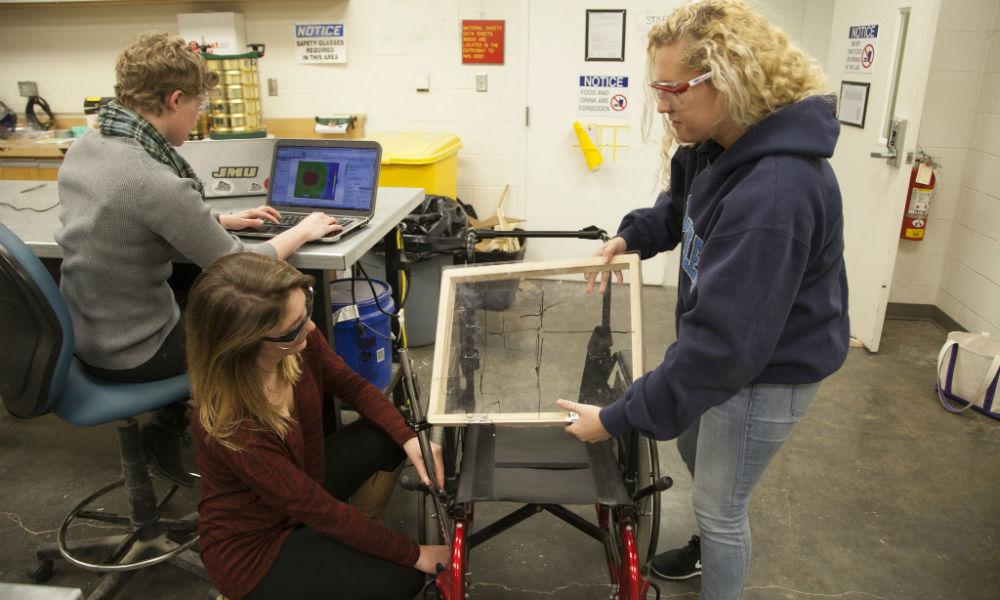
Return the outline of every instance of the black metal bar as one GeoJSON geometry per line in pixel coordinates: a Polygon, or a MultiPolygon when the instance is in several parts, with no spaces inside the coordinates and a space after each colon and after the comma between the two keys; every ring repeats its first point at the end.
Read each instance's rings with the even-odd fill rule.
{"type": "Polygon", "coordinates": [[[331,294],[330,290],[331,278],[328,270],[320,269],[316,270],[304,270],[304,272],[314,277],[316,281],[315,298],[313,309],[312,320],[329,342],[331,346],[335,349],[331,308],[331,294]]]}
{"type": "Polygon", "coordinates": [[[164,498],[160,502],[157,508],[158,512],[161,513],[163,512],[164,508],[174,495],[179,488],[179,486],[173,483],[164,498]]]}
{"type": "Polygon", "coordinates": [[[143,532],[142,529],[137,529],[129,533],[128,535],[118,547],[110,553],[109,557],[106,561],[107,564],[118,564],[132,548],[143,532]]]}
{"type": "Polygon", "coordinates": [[[471,549],[481,544],[541,511],[544,507],[541,505],[532,503],[525,505],[511,513],[492,523],[486,527],[472,534],[468,539],[468,548],[471,549]]]}
{"type": "Polygon", "coordinates": [[[195,521],[184,519],[170,519],[160,518],[157,524],[159,527],[170,532],[177,533],[192,533],[196,531],[198,527],[197,521],[195,521]]]}
{"type": "MultiPolygon", "coordinates": [[[[330,288],[331,284],[330,271],[321,269],[303,270],[303,272],[314,277],[316,284],[314,288],[315,300],[313,306],[312,320],[328,341],[331,348],[335,351],[336,347],[333,331],[332,304],[330,288]]],[[[333,399],[334,415],[334,425],[337,431],[341,430],[343,426],[341,411],[341,400],[336,395],[333,399]]]]}
{"type": "Polygon", "coordinates": [[[136,421],[130,417],[119,422],[117,429],[123,475],[129,503],[131,510],[131,520],[133,525],[141,527],[149,524],[157,519],[157,500],[150,479],[140,439],[139,429],[136,421]]]}
{"type": "Polygon", "coordinates": [[[614,272],[607,271],[601,276],[607,279],[607,284],[602,299],[602,325],[606,328],[610,328],[611,308],[611,293],[613,282],[614,272]]]}
{"type": "MultiPolygon", "coordinates": [[[[401,280],[399,272],[402,266],[401,261],[401,253],[398,244],[398,225],[389,231],[383,239],[385,278],[386,282],[389,286],[395,312],[400,312],[404,298],[401,287],[401,280]]],[[[399,363],[398,353],[402,338],[398,319],[390,319],[390,327],[393,334],[392,351],[392,359],[394,363],[399,363]]],[[[393,402],[397,407],[403,405],[405,397],[402,387],[398,385],[393,385],[384,392],[388,395],[391,391],[393,402]]],[[[400,379],[393,380],[398,384],[400,379]]]]}
{"type": "Polygon", "coordinates": [[[607,534],[596,525],[573,512],[561,505],[553,504],[543,504],[542,508],[587,535],[602,543],[607,540],[607,534]]]}
{"type": "Polygon", "coordinates": [[[598,228],[590,229],[588,228],[575,231],[538,231],[516,230],[498,231],[491,229],[478,229],[470,230],[468,234],[474,234],[478,239],[509,238],[525,239],[532,238],[565,238],[599,240],[606,236],[606,232],[598,228]]]}
{"type": "MultiPolygon", "coordinates": [[[[400,253],[397,244],[397,234],[398,228],[392,228],[383,239],[383,244],[386,282],[389,286],[394,305],[398,313],[402,301],[399,272],[400,266],[400,253]]],[[[390,318],[390,326],[397,341],[393,343],[393,358],[397,359],[398,342],[399,338],[398,321],[390,318]]]]}
{"type": "Polygon", "coordinates": [[[110,514],[97,511],[80,511],[77,515],[78,518],[119,525],[126,527],[132,526],[130,517],[124,515],[110,514]]]}

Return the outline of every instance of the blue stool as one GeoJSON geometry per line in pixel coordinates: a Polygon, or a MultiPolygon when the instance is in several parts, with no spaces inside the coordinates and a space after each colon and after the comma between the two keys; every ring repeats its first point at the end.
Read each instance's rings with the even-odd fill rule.
{"type": "Polygon", "coordinates": [[[73,355],[74,335],[67,307],[54,281],[44,265],[16,235],[0,223],[0,331],[4,331],[0,346],[0,394],[8,411],[20,418],[30,418],[53,412],[72,425],[91,426],[119,420],[117,428],[123,478],[93,494],[74,507],[59,528],[56,543],[42,545],[35,554],[39,564],[28,573],[37,584],[52,577],[55,558],[60,557],[83,569],[107,573],[88,600],[112,598],[130,579],[138,569],[170,560],[183,569],[207,579],[198,554],[191,549],[197,541],[197,513],[181,519],[162,519],[160,511],[178,489],[174,485],[158,503],[148,472],[135,416],[187,398],[190,389],[186,375],[140,384],[124,384],[100,380],[88,374],[73,355]],[[66,534],[73,522],[79,520],[111,524],[127,529],[127,533],[66,543],[66,534]],[[127,494],[130,512],[123,515],[87,510],[89,504],[124,485],[127,494]],[[93,553],[107,551],[105,562],[89,562],[79,557],[80,552],[93,553]]]}

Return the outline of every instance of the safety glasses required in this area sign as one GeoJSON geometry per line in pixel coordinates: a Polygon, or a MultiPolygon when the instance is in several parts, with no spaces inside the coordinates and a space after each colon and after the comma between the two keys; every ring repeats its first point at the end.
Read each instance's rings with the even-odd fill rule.
{"type": "Polygon", "coordinates": [[[347,58],[346,32],[344,23],[305,23],[307,24],[293,24],[294,31],[295,51],[298,64],[347,63],[347,58]]]}
{"type": "Polygon", "coordinates": [[[622,75],[579,75],[579,88],[578,111],[581,116],[622,117],[627,116],[630,100],[629,89],[629,77],[622,75]]]}

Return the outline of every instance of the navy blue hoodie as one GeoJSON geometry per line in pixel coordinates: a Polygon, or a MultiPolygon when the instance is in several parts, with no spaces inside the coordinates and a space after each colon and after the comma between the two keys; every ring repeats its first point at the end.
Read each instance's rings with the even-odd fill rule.
{"type": "Polygon", "coordinates": [[[831,97],[813,97],[790,105],[753,126],[726,151],[712,140],[678,150],[671,163],[670,190],[659,195],[653,207],[634,210],[625,217],[617,233],[626,240],[628,251],[638,251],[644,259],[682,244],[676,313],[677,341],[668,348],[660,365],[634,382],[620,399],[599,413],[604,427],[615,436],[633,427],[659,440],[677,437],[707,410],[726,401],[750,383],[816,383],[838,369],[845,359],[849,338],[842,207],[838,184],[827,159],[831,157],[840,131],[831,97]]]}

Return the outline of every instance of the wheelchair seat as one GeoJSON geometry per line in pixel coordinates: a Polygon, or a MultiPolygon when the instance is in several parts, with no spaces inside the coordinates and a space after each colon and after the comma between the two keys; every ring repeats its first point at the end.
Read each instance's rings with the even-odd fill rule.
{"type": "Polygon", "coordinates": [[[596,444],[584,444],[558,427],[520,427],[477,425],[466,428],[456,500],[460,502],[481,501],[508,501],[544,504],[598,504],[610,507],[626,506],[632,503],[622,478],[611,440],[596,444]]]}

